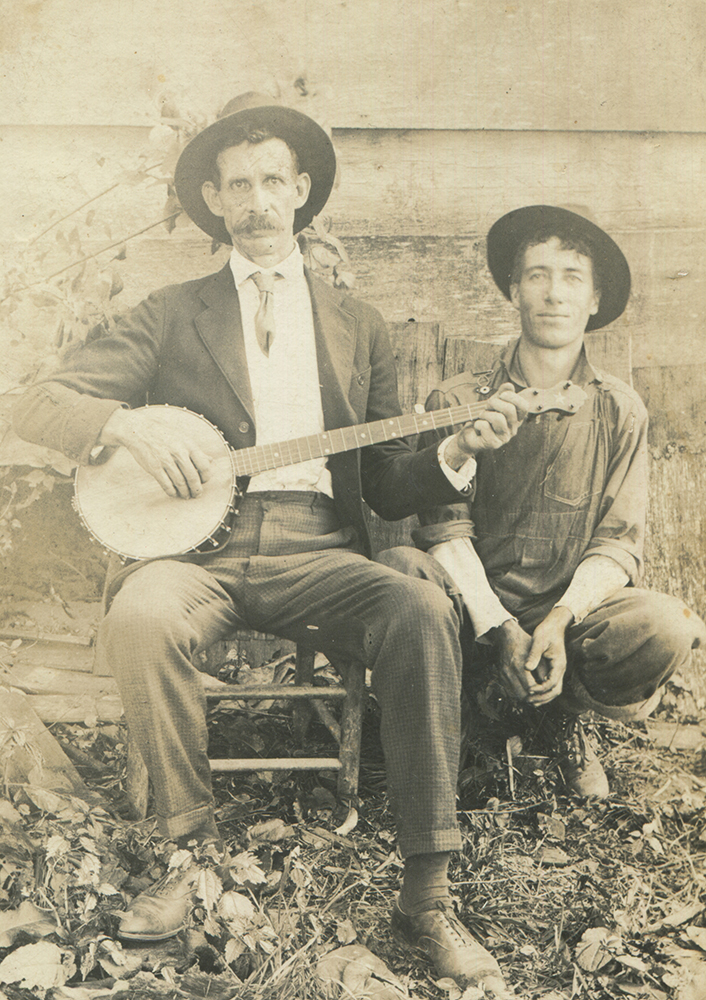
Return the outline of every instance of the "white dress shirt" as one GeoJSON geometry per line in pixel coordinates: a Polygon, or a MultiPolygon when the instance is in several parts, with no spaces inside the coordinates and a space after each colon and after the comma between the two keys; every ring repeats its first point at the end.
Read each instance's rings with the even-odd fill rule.
{"type": "MultiPolygon", "coordinates": [[[[234,248],[231,254],[230,264],[239,298],[244,339],[253,401],[258,446],[323,433],[325,429],[320,389],[311,299],[299,246],[295,243],[290,255],[275,267],[263,268],[246,259],[234,248]],[[255,331],[254,318],[260,302],[260,294],[250,275],[257,272],[274,273],[276,277],[273,296],[275,335],[267,357],[260,348],[255,331]]],[[[322,458],[260,473],[252,477],[248,491],[291,490],[316,491],[333,496],[331,476],[326,466],[326,459],[322,458]]]]}

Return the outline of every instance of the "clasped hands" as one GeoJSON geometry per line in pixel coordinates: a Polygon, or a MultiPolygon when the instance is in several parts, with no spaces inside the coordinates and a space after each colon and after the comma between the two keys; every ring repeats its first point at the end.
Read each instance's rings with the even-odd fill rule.
{"type": "Polygon", "coordinates": [[[559,606],[552,609],[542,622],[536,627],[532,636],[528,635],[513,618],[492,631],[492,640],[497,656],[497,666],[499,678],[508,695],[518,701],[525,701],[532,706],[539,706],[549,703],[561,694],[567,665],[565,633],[574,616],[567,607],[559,606]]]}

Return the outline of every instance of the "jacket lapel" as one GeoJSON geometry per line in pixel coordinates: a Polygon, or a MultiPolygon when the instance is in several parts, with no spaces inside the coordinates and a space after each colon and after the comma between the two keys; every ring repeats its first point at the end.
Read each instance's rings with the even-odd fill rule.
{"type": "Polygon", "coordinates": [[[195,324],[202,339],[213,359],[233,389],[254,424],[254,409],[243,334],[239,302],[229,262],[223,269],[206,280],[200,291],[200,295],[207,308],[195,317],[195,324]]]}
{"type": "Polygon", "coordinates": [[[357,318],[341,306],[341,295],[305,268],[311,295],[319,375],[325,428],[329,430],[344,426],[356,421],[357,417],[349,403],[348,395],[353,369],[357,335],[357,318]]]}

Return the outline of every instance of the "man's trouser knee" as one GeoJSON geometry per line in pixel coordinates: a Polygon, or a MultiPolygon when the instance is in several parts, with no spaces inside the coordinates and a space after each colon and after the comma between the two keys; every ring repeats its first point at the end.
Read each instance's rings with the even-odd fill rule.
{"type": "Polygon", "coordinates": [[[624,720],[646,718],[659,702],[662,687],[674,673],[689,665],[692,649],[706,641],[706,624],[678,598],[636,588],[624,588],[611,596],[581,622],[567,630],[567,650],[568,664],[563,703],[570,712],[592,710],[607,717],[624,720]]]}

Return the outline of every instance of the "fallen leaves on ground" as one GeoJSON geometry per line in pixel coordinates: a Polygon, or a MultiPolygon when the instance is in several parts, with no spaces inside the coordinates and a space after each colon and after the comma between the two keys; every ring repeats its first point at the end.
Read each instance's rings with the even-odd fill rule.
{"type": "MultiPolygon", "coordinates": [[[[8,1000],[99,1000],[190,996],[221,1000],[324,1000],[335,986],[316,977],[321,961],[338,953],[377,958],[392,978],[372,973],[372,987],[430,1000],[476,1000],[475,991],[438,979],[422,957],[398,947],[389,935],[388,918],[402,870],[392,820],[384,795],[384,771],[375,712],[368,715],[364,736],[358,826],[340,833],[333,773],[219,776],[215,783],[220,828],[231,852],[226,873],[206,849],[180,849],[157,835],[152,820],[132,824],[66,794],[28,785],[12,788],[0,805],[0,982],[8,1000]],[[200,866],[196,903],[189,928],[173,940],[146,946],[117,941],[118,912],[172,866],[200,866]]],[[[509,989],[520,1000],[704,1000],[706,993],[706,785],[702,751],[652,741],[644,724],[599,723],[588,729],[599,740],[614,794],[606,802],[588,803],[565,797],[555,760],[529,756],[524,741],[494,720],[490,730],[480,728],[469,745],[460,802],[464,850],[452,863],[454,890],[462,920],[501,963],[509,989]]],[[[213,739],[256,754],[265,745],[281,757],[296,750],[281,702],[244,716],[216,712],[213,739]]],[[[121,810],[120,765],[124,758],[124,733],[115,726],[60,726],[62,737],[107,766],[84,777],[121,810]]],[[[328,732],[313,728],[314,753],[330,751],[328,732]]],[[[366,998],[364,968],[355,987],[366,998]]],[[[675,731],[675,718],[657,720],[675,731]]]]}

